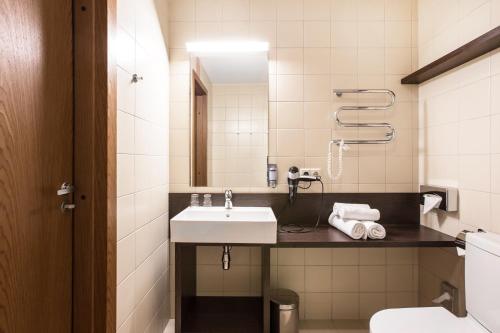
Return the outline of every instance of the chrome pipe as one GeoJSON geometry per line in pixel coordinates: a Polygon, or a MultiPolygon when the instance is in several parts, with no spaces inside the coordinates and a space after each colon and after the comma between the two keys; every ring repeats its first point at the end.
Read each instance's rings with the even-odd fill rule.
{"type": "MultiPolygon", "coordinates": [[[[386,89],[338,89],[333,91],[339,98],[344,94],[385,94],[389,96],[391,100],[388,104],[380,106],[341,106],[335,113],[335,120],[339,127],[350,128],[386,128],[389,130],[385,135],[385,139],[364,140],[360,139],[343,140],[344,144],[386,144],[392,141],[395,137],[395,128],[389,123],[382,122],[378,123],[364,123],[342,122],[340,118],[340,113],[343,111],[352,111],[375,110],[386,110],[393,106],[395,102],[395,94],[393,91],[386,89]]],[[[336,139],[331,141],[331,143],[340,144],[343,139],[336,139]]]]}
{"type": "Polygon", "coordinates": [[[227,245],[225,245],[223,246],[222,265],[222,269],[225,270],[229,270],[230,268],[231,257],[230,256],[231,247],[227,245]]]}

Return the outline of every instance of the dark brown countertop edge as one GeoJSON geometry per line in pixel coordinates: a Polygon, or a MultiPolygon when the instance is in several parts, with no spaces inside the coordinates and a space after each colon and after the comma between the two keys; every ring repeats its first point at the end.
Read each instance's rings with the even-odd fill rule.
{"type": "MultiPolygon", "coordinates": [[[[455,247],[455,238],[424,226],[411,226],[386,226],[387,234],[386,239],[380,240],[354,240],[333,227],[320,227],[315,231],[308,233],[277,233],[277,244],[230,244],[234,246],[266,247],[277,248],[316,248],[320,247],[331,248],[376,248],[399,247],[455,247]]],[[[222,243],[179,243],[185,245],[222,246],[222,243]]]]}
{"type": "Polygon", "coordinates": [[[367,248],[372,247],[455,247],[455,238],[424,226],[386,226],[387,236],[384,240],[355,240],[349,237],[340,231],[332,227],[322,227],[311,233],[294,234],[286,233],[278,233],[278,242],[272,247],[363,247],[367,248]]]}

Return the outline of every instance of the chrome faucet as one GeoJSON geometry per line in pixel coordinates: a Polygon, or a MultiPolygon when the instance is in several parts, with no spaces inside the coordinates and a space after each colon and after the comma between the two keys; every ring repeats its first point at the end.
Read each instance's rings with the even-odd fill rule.
{"type": "Polygon", "coordinates": [[[232,209],[233,205],[231,200],[232,198],[232,191],[229,189],[225,191],[225,209],[232,209]]]}

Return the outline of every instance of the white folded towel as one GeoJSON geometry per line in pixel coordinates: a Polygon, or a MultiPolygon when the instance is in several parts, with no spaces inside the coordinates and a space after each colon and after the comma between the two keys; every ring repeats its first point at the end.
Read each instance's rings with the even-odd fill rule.
{"type": "Polygon", "coordinates": [[[335,202],[333,208],[333,214],[339,216],[339,211],[342,209],[371,209],[371,207],[367,204],[355,204],[345,203],[341,203],[335,202]]]}
{"type": "Polygon", "coordinates": [[[363,223],[366,229],[366,233],[364,237],[364,239],[368,238],[373,239],[384,239],[386,236],[386,231],[384,227],[380,224],[372,221],[365,221],[361,223],[363,223]]]}
{"type": "Polygon", "coordinates": [[[378,221],[380,218],[380,213],[378,209],[373,209],[367,204],[359,204],[339,203],[335,203],[333,207],[333,213],[339,217],[345,219],[352,219],[364,221],[378,221]]]}
{"type": "Polygon", "coordinates": [[[360,239],[364,237],[367,232],[365,225],[361,222],[356,220],[344,220],[338,217],[332,213],[328,220],[329,224],[343,232],[349,236],[354,239],[360,239]]]}
{"type": "Polygon", "coordinates": [[[364,221],[378,221],[380,218],[380,213],[378,209],[365,208],[351,207],[346,207],[344,208],[340,208],[337,212],[339,217],[345,219],[352,219],[364,221]]]}

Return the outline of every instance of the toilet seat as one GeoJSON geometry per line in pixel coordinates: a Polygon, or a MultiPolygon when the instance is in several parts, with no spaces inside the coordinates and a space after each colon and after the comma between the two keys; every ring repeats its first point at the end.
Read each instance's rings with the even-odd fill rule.
{"type": "Polygon", "coordinates": [[[373,315],[370,321],[370,333],[467,333],[488,333],[488,331],[475,320],[471,317],[461,318],[457,317],[442,307],[429,307],[425,308],[408,308],[383,310],[373,315]]]}

